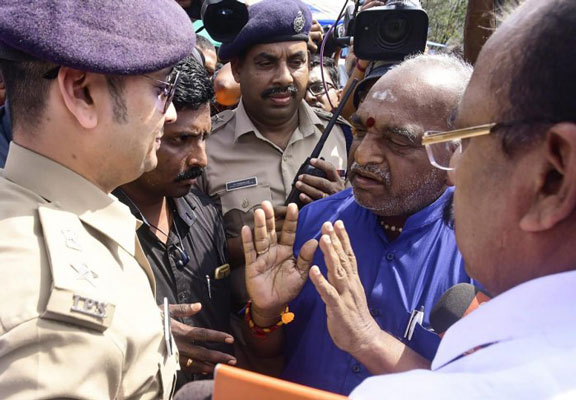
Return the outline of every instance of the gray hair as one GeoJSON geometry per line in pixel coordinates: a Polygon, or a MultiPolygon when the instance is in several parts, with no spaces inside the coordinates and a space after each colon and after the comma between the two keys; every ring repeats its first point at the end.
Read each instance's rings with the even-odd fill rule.
{"type": "Polygon", "coordinates": [[[397,4],[401,5],[410,6],[418,8],[422,8],[421,4],[419,0],[388,0],[385,5],[393,5],[397,4]]]}
{"type": "Polygon", "coordinates": [[[453,108],[446,122],[449,128],[453,128],[454,122],[457,112],[459,101],[462,97],[470,80],[473,70],[472,66],[461,58],[455,55],[449,54],[417,54],[408,57],[403,62],[392,67],[391,70],[395,70],[399,69],[406,70],[411,70],[423,68],[438,69],[445,71],[450,71],[450,88],[457,101],[454,103],[453,108]]]}

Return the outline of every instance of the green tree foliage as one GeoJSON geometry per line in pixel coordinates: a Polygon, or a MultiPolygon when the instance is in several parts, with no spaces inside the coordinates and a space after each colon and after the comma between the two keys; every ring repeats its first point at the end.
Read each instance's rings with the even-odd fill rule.
{"type": "Polygon", "coordinates": [[[429,19],[429,31],[428,40],[442,44],[455,45],[461,45],[463,40],[463,29],[466,15],[468,0],[421,0],[422,7],[428,13],[429,19]]]}

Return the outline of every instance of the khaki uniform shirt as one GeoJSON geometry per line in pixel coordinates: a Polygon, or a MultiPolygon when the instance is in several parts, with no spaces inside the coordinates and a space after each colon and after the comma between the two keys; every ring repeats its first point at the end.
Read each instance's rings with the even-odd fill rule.
{"type": "Polygon", "coordinates": [[[12,143],[5,168],[0,173],[0,399],[74,398],[91,399],[167,399],[171,397],[178,365],[176,348],[170,334],[165,340],[162,316],[154,298],[154,281],[152,273],[136,237],[137,220],[132,216],[128,208],[79,175],[57,163],[12,143]],[[170,355],[168,343],[175,349],[170,355]]]}
{"type": "MultiPolygon", "coordinates": [[[[253,124],[246,112],[241,101],[236,109],[224,111],[213,118],[212,125],[212,133],[209,137],[206,146],[208,162],[204,175],[198,179],[197,185],[217,203],[221,205],[227,237],[238,237],[243,225],[253,226],[253,211],[265,200],[271,201],[274,206],[283,205],[291,190],[294,178],[301,165],[312,152],[332,114],[314,110],[303,100],[298,110],[299,124],[284,150],[274,144],[263,136],[253,124]],[[325,118],[319,118],[317,112],[325,118]]],[[[326,142],[320,156],[330,162],[344,175],[347,164],[347,154],[345,137],[341,127],[335,125],[326,142]]]]}

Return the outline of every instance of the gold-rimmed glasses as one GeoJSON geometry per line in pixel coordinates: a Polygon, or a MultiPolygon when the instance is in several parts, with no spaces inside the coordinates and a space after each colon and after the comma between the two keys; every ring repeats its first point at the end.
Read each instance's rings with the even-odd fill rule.
{"type": "Polygon", "coordinates": [[[491,134],[499,124],[493,123],[444,132],[438,131],[426,131],[422,138],[422,143],[425,147],[430,163],[437,168],[448,171],[455,169],[449,165],[453,153],[462,151],[462,139],[471,138],[491,134]]]}
{"type": "Polygon", "coordinates": [[[454,170],[454,167],[450,165],[452,154],[458,152],[462,153],[462,140],[490,134],[500,129],[513,127],[519,125],[548,125],[560,122],[554,119],[544,118],[530,118],[506,122],[492,123],[444,132],[432,131],[425,132],[422,138],[422,143],[425,147],[430,163],[437,168],[448,171],[454,170]]]}

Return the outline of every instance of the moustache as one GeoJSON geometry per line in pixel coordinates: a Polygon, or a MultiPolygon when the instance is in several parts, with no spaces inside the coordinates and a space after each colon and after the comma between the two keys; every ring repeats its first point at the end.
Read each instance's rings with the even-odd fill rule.
{"type": "Polygon", "coordinates": [[[356,174],[360,171],[365,173],[369,175],[374,175],[378,177],[383,182],[388,186],[390,185],[390,174],[389,170],[384,170],[372,164],[368,164],[364,166],[360,165],[354,161],[350,169],[350,180],[352,180],[356,174]]]}
{"type": "Polygon", "coordinates": [[[290,96],[295,97],[298,92],[298,91],[295,85],[289,85],[285,87],[275,87],[267,89],[262,92],[261,97],[264,99],[273,96],[273,95],[282,94],[288,93],[290,96]]]}
{"type": "Polygon", "coordinates": [[[183,172],[179,173],[175,179],[175,182],[180,182],[185,180],[194,179],[202,175],[203,171],[203,167],[194,166],[183,172]]]}

